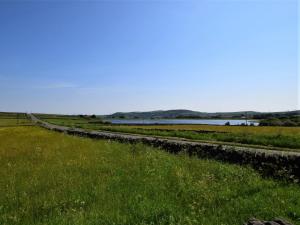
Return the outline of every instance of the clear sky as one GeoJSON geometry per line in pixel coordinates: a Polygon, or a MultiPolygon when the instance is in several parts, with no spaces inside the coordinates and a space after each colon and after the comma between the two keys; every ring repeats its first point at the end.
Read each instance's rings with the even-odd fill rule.
{"type": "Polygon", "coordinates": [[[298,9],[297,0],[213,0],[177,1],[165,0],[156,1],[120,0],[118,1],[45,1],[41,2],[17,1],[0,1],[0,111],[26,111],[31,112],[105,114],[121,111],[143,111],[164,109],[188,109],[207,112],[251,110],[262,111],[278,111],[299,109],[298,49],[298,9]]]}

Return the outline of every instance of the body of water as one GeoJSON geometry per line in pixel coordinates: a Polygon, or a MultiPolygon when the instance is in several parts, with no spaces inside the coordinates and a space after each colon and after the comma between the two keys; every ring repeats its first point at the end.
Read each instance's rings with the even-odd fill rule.
{"type": "MultiPolygon", "coordinates": [[[[242,123],[246,124],[246,120],[235,120],[215,119],[110,119],[106,121],[108,121],[112,123],[113,124],[136,124],[140,125],[169,124],[196,124],[217,125],[226,125],[224,124],[229,121],[230,125],[241,125],[242,123]]],[[[260,124],[256,121],[248,121],[248,125],[252,124],[252,123],[256,126],[260,124]]]]}

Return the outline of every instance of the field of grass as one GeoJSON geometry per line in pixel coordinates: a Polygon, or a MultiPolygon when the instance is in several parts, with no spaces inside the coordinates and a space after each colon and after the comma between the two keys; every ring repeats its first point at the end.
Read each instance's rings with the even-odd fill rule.
{"type": "Polygon", "coordinates": [[[5,119],[13,118],[13,119],[15,118],[26,119],[26,114],[24,113],[20,113],[4,112],[0,112],[0,118],[5,119]]]}
{"type": "Polygon", "coordinates": [[[13,127],[0,129],[0,224],[20,224],[25,225],[46,224],[171,224],[240,225],[252,216],[263,219],[271,219],[275,217],[282,217],[296,225],[300,225],[300,190],[299,185],[264,179],[250,168],[222,163],[211,160],[202,160],[181,155],[172,155],[156,149],[139,144],[134,145],[88,139],[70,136],[45,130],[37,127],[13,127]]]}
{"type": "Polygon", "coordinates": [[[27,118],[25,114],[7,113],[0,113],[0,127],[12,126],[29,125],[31,124],[31,121],[27,118]]]}
{"type": "Polygon", "coordinates": [[[270,126],[266,127],[262,126],[227,126],[207,125],[153,125],[149,126],[132,126],[132,128],[154,129],[180,130],[187,130],[191,131],[204,130],[208,131],[225,132],[235,133],[256,134],[268,134],[277,135],[279,134],[294,135],[300,132],[300,126],[299,128],[295,127],[272,127],[270,126]]]}
{"type": "Polygon", "coordinates": [[[149,135],[184,138],[194,140],[225,142],[252,145],[257,145],[271,147],[288,148],[300,150],[300,127],[266,127],[258,126],[260,127],[244,126],[224,126],[202,125],[140,125],[136,126],[116,125],[108,125],[97,123],[98,119],[89,119],[89,120],[77,117],[64,117],[62,118],[46,118],[45,121],[56,124],[87,129],[102,130],[120,132],[149,135]]]}

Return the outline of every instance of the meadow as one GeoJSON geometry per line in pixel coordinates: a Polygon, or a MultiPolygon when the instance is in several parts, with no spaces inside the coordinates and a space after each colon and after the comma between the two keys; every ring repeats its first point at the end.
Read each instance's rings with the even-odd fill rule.
{"type": "Polygon", "coordinates": [[[28,125],[32,125],[31,121],[26,117],[26,114],[8,113],[1,113],[0,111],[0,127],[14,126],[18,126],[23,125],[23,126],[28,125]]]}
{"type": "Polygon", "coordinates": [[[264,179],[256,172],[250,168],[218,162],[213,160],[200,159],[181,155],[174,155],[140,144],[128,144],[76,137],[50,131],[34,126],[28,127],[20,126],[18,127],[0,127],[0,134],[0,205],[0,224],[20,224],[24,225],[43,224],[165,224],[241,225],[250,218],[271,219],[275,217],[281,217],[296,225],[300,225],[300,190],[299,185],[270,179],[264,179]]]}
{"type": "Polygon", "coordinates": [[[293,151],[300,151],[300,127],[262,126],[225,126],[203,125],[110,125],[101,123],[101,120],[97,119],[64,116],[58,117],[45,117],[39,115],[37,116],[50,123],[67,126],[87,129],[96,130],[101,130],[117,132],[140,134],[157,136],[183,138],[197,141],[201,141],[217,143],[227,143],[239,145],[257,146],[269,148],[286,148],[286,150],[293,149],[293,151]]]}

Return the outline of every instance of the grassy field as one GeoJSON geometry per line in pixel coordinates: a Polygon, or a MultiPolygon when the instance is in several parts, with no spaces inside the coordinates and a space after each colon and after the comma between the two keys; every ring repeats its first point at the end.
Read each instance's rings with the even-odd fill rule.
{"type": "Polygon", "coordinates": [[[226,164],[210,160],[202,160],[181,155],[174,155],[142,145],[133,145],[75,137],[49,131],[36,127],[15,127],[11,128],[0,128],[0,205],[0,224],[20,224],[24,225],[41,224],[170,224],[240,225],[252,216],[264,219],[270,219],[276,217],[282,217],[296,225],[300,225],[300,189],[298,185],[263,179],[254,171],[247,167],[226,164]]]}
{"type": "Polygon", "coordinates": [[[3,119],[7,119],[11,118],[13,119],[15,118],[26,119],[26,115],[25,113],[21,113],[5,112],[0,112],[0,118],[3,119]]]}
{"type": "Polygon", "coordinates": [[[239,126],[224,126],[202,125],[140,125],[136,126],[116,125],[107,125],[99,123],[99,119],[87,119],[76,117],[68,117],[50,118],[41,118],[51,123],[62,125],[87,129],[101,130],[121,132],[159,136],[184,138],[194,140],[225,142],[242,144],[284,148],[300,149],[300,127],[273,127],[269,126],[265,127],[239,126]]]}
{"type": "Polygon", "coordinates": [[[31,125],[31,121],[27,118],[25,114],[19,113],[21,114],[13,113],[0,113],[0,127],[14,126],[27,125],[31,125]]]}

